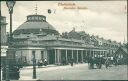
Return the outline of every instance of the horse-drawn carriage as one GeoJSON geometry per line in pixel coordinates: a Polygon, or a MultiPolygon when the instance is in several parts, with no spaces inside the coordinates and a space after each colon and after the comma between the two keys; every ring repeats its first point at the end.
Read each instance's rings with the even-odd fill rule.
{"type": "Polygon", "coordinates": [[[89,69],[101,69],[103,64],[104,66],[105,64],[106,69],[107,68],[111,65],[116,65],[116,59],[113,59],[113,57],[89,57],[88,60],[89,69]]]}

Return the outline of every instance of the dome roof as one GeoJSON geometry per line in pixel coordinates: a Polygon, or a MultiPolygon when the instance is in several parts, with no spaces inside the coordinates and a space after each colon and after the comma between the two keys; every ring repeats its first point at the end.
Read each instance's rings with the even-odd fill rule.
{"type": "Polygon", "coordinates": [[[55,30],[55,28],[47,22],[26,22],[24,23],[17,28],[17,30],[24,29],[48,29],[55,30]]]}
{"type": "Polygon", "coordinates": [[[34,33],[32,32],[37,33],[35,32],[39,33],[41,31],[46,32],[46,33],[51,31],[51,33],[58,33],[55,28],[46,21],[46,17],[42,15],[31,15],[27,16],[27,21],[20,25],[13,33],[14,34],[27,33],[34,33]]]}

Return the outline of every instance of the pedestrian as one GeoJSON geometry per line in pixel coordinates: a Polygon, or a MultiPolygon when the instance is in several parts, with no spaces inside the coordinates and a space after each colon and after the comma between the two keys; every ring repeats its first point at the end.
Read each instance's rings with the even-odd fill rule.
{"type": "Polygon", "coordinates": [[[72,57],[70,64],[71,62],[71,66],[73,66],[73,63],[74,59],[72,57]]]}
{"type": "Polygon", "coordinates": [[[113,66],[114,61],[113,63],[113,57],[110,57],[111,66],[112,64],[113,66]]]}
{"type": "Polygon", "coordinates": [[[103,68],[102,67],[103,62],[104,60],[103,56],[100,56],[99,61],[99,69],[103,68]]]}
{"type": "Polygon", "coordinates": [[[40,68],[40,61],[38,59],[38,68],[40,68]]]}
{"type": "Polygon", "coordinates": [[[117,65],[117,57],[114,57],[113,60],[116,67],[117,65]]]}
{"type": "Polygon", "coordinates": [[[42,67],[43,63],[42,58],[40,61],[40,64],[42,67]]]}
{"type": "Polygon", "coordinates": [[[62,58],[62,65],[63,65],[67,64],[65,62],[65,58],[62,58]]]}
{"type": "Polygon", "coordinates": [[[89,69],[94,69],[94,61],[95,61],[94,57],[89,56],[88,59],[88,63],[89,69]]]}
{"type": "Polygon", "coordinates": [[[47,59],[45,57],[44,62],[44,66],[47,66],[47,59]]]}
{"type": "Polygon", "coordinates": [[[109,58],[107,58],[105,62],[105,65],[107,69],[108,69],[110,62],[109,58]]]}
{"type": "Polygon", "coordinates": [[[95,57],[92,57],[91,60],[91,69],[94,69],[94,65],[97,61],[95,57]]]}
{"type": "Polygon", "coordinates": [[[6,80],[6,66],[3,66],[2,71],[2,80],[6,80]]]}

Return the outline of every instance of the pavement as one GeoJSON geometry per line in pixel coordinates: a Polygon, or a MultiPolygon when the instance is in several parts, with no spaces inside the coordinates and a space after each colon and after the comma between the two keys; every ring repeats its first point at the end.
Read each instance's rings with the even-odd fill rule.
{"type": "MultiPolygon", "coordinates": [[[[40,68],[44,68],[52,67],[56,67],[58,65],[48,65],[46,66],[40,66],[40,68]]],[[[26,69],[33,69],[33,66],[26,66],[22,68],[21,69],[21,70],[26,69]]],[[[38,66],[35,67],[39,68],[38,66]]]]}
{"type": "MultiPolygon", "coordinates": [[[[110,67],[107,70],[104,65],[102,68],[103,69],[88,69],[88,64],[75,64],[73,67],[69,65],[64,66],[48,65],[49,66],[38,68],[37,66],[36,73],[37,71],[36,75],[37,73],[37,78],[36,80],[63,80],[128,80],[127,75],[128,77],[128,67],[125,65],[114,66],[110,67]]],[[[28,66],[30,67],[24,67],[24,68],[20,70],[20,80],[35,80],[33,79],[32,78],[33,71],[32,66],[28,66]]]]}

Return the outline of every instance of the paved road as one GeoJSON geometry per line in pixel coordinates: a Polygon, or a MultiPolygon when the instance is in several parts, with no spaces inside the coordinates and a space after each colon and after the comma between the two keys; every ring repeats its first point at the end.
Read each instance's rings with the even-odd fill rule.
{"type": "MultiPolygon", "coordinates": [[[[76,65],[72,67],[68,65],[66,66],[49,67],[45,68],[38,68],[37,71],[37,79],[44,80],[128,80],[127,76],[127,72],[128,72],[127,66],[121,65],[116,67],[114,66],[107,69],[103,66],[102,69],[96,69],[90,70],[88,69],[88,65],[86,64],[79,64],[77,65],[76,65]]],[[[20,80],[28,80],[32,79],[32,69],[22,69],[21,72],[21,76],[20,80]]]]}

